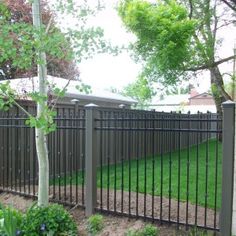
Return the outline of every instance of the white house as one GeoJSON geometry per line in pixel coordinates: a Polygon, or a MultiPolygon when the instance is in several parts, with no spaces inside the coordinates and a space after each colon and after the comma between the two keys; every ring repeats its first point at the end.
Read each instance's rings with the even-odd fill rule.
{"type": "Polygon", "coordinates": [[[208,93],[207,92],[201,93],[197,93],[195,89],[191,90],[190,94],[172,95],[167,96],[162,100],[161,100],[155,96],[149,106],[149,109],[154,109],[157,111],[169,112],[174,111],[172,112],[177,112],[181,111],[183,113],[191,112],[192,113],[202,112],[205,113],[209,111],[210,112],[214,113],[216,112],[216,108],[213,97],[208,93]]]}

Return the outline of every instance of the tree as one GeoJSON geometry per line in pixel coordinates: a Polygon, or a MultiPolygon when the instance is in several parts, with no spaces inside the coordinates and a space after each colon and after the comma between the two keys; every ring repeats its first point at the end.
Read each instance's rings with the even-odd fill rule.
{"type": "MultiPolygon", "coordinates": [[[[48,63],[47,68],[50,75],[69,79],[73,79],[79,77],[79,72],[78,68],[76,64],[73,60],[69,59],[61,58],[57,58],[51,55],[47,55],[47,59],[48,63]]],[[[19,0],[15,1],[11,0],[3,0],[4,5],[7,12],[8,17],[4,18],[6,23],[15,22],[19,22],[26,23],[32,25],[32,18],[29,12],[31,12],[31,5],[24,0],[19,0]]],[[[0,64],[1,73],[0,74],[0,79],[8,79],[24,77],[31,77],[37,75],[37,66],[34,62],[31,69],[21,69],[13,65],[12,61],[2,60],[0,64]]],[[[61,37],[64,37],[59,28],[55,24],[55,18],[50,11],[45,3],[42,3],[42,19],[44,24],[47,25],[51,20],[51,29],[58,31],[58,34],[61,34],[61,37]]],[[[18,40],[15,34],[10,37],[15,41],[15,45],[17,46],[18,40]]],[[[70,50],[70,48],[65,51],[65,53],[70,50]]],[[[65,47],[66,45],[66,38],[65,40],[65,47]]]]}
{"type": "Polygon", "coordinates": [[[137,108],[143,109],[147,106],[147,102],[152,98],[155,93],[152,88],[150,84],[145,78],[140,76],[135,82],[129,84],[123,89],[122,94],[126,96],[132,97],[132,98],[137,100],[138,101],[137,108]]]}
{"type": "Polygon", "coordinates": [[[229,8],[235,12],[236,12],[236,0],[222,0],[222,2],[224,2],[229,8]]]}
{"type": "Polygon", "coordinates": [[[192,88],[193,90],[194,86],[191,84],[190,84],[186,86],[180,86],[179,84],[179,87],[172,87],[165,90],[166,95],[172,95],[185,94],[189,94],[192,88]]]}
{"type": "Polygon", "coordinates": [[[221,103],[231,98],[224,88],[224,83],[222,75],[219,68],[220,65],[234,59],[234,55],[224,58],[218,58],[218,47],[220,42],[217,36],[218,31],[234,22],[230,19],[224,19],[225,12],[220,11],[221,3],[219,0],[192,0],[188,1],[182,0],[180,4],[173,0],[169,1],[159,2],[155,4],[142,0],[123,0],[119,6],[119,13],[126,27],[137,36],[137,41],[132,45],[132,49],[137,59],[142,61],[144,65],[143,73],[148,79],[160,82],[167,85],[172,85],[184,79],[191,77],[200,71],[206,70],[210,72],[212,91],[218,112],[221,112],[221,103]]]}
{"type": "MultiPolygon", "coordinates": [[[[73,1],[67,1],[59,0],[52,6],[55,12],[68,15],[69,14],[77,19],[79,25],[76,29],[70,28],[64,29],[64,35],[52,26],[52,20],[49,19],[48,24],[44,26],[41,16],[41,0],[32,0],[33,25],[20,21],[13,22],[8,21],[9,13],[7,7],[4,3],[0,2],[0,28],[1,32],[0,47],[1,56],[0,63],[4,60],[10,61],[15,68],[26,71],[31,69],[37,63],[39,82],[39,90],[27,94],[37,103],[37,115],[35,116],[24,109],[16,100],[17,95],[13,89],[11,89],[8,82],[0,84],[0,109],[7,110],[13,105],[17,106],[28,115],[27,124],[35,128],[36,147],[39,166],[39,177],[38,200],[38,205],[43,207],[48,205],[49,197],[48,193],[49,179],[49,169],[47,143],[47,134],[57,129],[53,119],[56,114],[52,107],[47,106],[47,92],[48,88],[47,73],[47,64],[46,55],[65,60],[72,59],[78,61],[85,57],[89,57],[97,51],[102,52],[107,51],[111,49],[109,44],[107,45],[103,37],[103,31],[99,28],[89,27],[87,23],[88,18],[91,14],[95,14],[95,10],[92,10],[87,4],[86,0],[78,5],[74,5],[73,1]],[[68,49],[68,40],[71,50],[63,50],[68,49]]],[[[52,89],[55,96],[63,96],[67,88],[60,89],[53,87],[52,89]]]]}

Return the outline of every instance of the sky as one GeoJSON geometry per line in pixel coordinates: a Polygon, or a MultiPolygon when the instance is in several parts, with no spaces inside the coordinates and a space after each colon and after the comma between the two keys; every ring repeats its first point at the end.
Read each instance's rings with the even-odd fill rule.
{"type": "MultiPolygon", "coordinates": [[[[121,89],[129,83],[133,82],[137,77],[141,68],[141,66],[135,63],[129,56],[128,52],[122,52],[118,56],[114,56],[107,54],[102,54],[94,56],[93,58],[82,62],[79,66],[82,81],[89,84],[94,88],[98,88],[102,89],[107,88],[114,87],[118,89],[121,89]]],[[[127,32],[123,26],[121,20],[117,14],[115,7],[118,1],[119,0],[110,0],[105,2],[106,7],[103,11],[98,14],[94,23],[100,26],[104,29],[105,38],[111,41],[113,45],[123,46],[121,44],[127,45],[130,41],[134,40],[134,36],[127,32]]]]}
{"type": "MultiPolygon", "coordinates": [[[[82,61],[79,65],[80,74],[83,82],[92,86],[92,88],[105,89],[112,87],[122,90],[122,88],[130,83],[134,82],[141,70],[141,66],[137,64],[132,60],[127,52],[123,52],[117,56],[106,54],[95,55],[92,59],[82,61]]],[[[105,1],[105,9],[99,13],[91,23],[101,27],[104,29],[105,38],[111,41],[115,45],[127,45],[130,42],[136,39],[132,34],[127,32],[122,23],[115,9],[115,7],[119,0],[109,0],[105,1]]],[[[224,42],[219,51],[219,56],[222,58],[233,55],[233,50],[232,46],[236,40],[236,29],[232,27],[226,31],[224,31],[218,36],[224,38],[224,42]]],[[[199,85],[198,92],[204,92],[210,89],[209,73],[204,73],[194,80],[195,85],[199,85]]],[[[232,71],[232,64],[226,64],[222,67],[221,65],[220,69],[225,72],[232,71]]],[[[88,0],[93,3],[98,0],[88,0]]]]}

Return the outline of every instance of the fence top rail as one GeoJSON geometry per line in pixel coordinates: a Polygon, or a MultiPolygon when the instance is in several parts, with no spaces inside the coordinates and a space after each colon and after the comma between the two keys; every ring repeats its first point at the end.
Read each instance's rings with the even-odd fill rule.
{"type": "Polygon", "coordinates": [[[164,121],[162,120],[169,121],[178,121],[187,122],[185,121],[194,122],[198,122],[202,121],[211,122],[221,122],[222,120],[222,118],[216,119],[208,118],[210,119],[197,119],[199,118],[194,119],[190,118],[191,119],[185,118],[170,118],[166,117],[158,118],[150,118],[146,117],[148,118],[98,118],[94,120],[98,122],[101,121],[164,121]]]}
{"type": "Polygon", "coordinates": [[[171,129],[173,128],[143,128],[121,127],[96,127],[95,130],[100,130],[117,131],[152,131],[157,131],[174,132],[187,132],[192,133],[190,132],[197,133],[222,133],[222,130],[220,129],[197,129],[177,128],[171,129]]]}
{"type": "MultiPolygon", "coordinates": [[[[85,127],[81,126],[72,126],[74,125],[64,126],[56,125],[56,129],[66,129],[70,130],[68,129],[81,130],[85,130],[85,127]]],[[[0,128],[16,128],[31,129],[35,129],[27,125],[4,125],[0,124],[0,128]]]]}
{"type": "MultiPolygon", "coordinates": [[[[69,120],[81,121],[85,121],[85,118],[82,118],[74,116],[71,116],[67,117],[59,117],[53,118],[54,121],[69,120]]],[[[10,120],[8,121],[13,120],[20,121],[24,121],[30,118],[26,117],[0,117],[0,121],[5,120],[10,120]]]]}
{"type": "MultiPolygon", "coordinates": [[[[170,112],[159,111],[149,110],[129,109],[131,108],[115,108],[101,107],[97,106],[99,107],[93,107],[93,109],[94,109],[101,112],[107,112],[124,113],[134,113],[143,114],[141,113],[148,114],[160,114],[177,115],[183,115],[187,116],[189,115],[193,116],[204,115],[221,115],[218,113],[212,113],[208,111],[209,112],[204,113],[199,111],[196,113],[190,113],[192,112],[184,113],[172,111],[170,112]]],[[[87,109],[91,109],[91,107],[87,108],[85,106],[85,110],[87,109]]]]}

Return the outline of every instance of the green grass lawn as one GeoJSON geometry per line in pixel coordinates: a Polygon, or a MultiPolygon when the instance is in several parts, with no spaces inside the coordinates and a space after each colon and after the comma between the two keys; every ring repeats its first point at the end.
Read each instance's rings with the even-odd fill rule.
{"type": "MultiPolygon", "coordinates": [[[[181,150],[180,153],[176,151],[171,154],[167,153],[162,156],[150,157],[146,157],[146,193],[150,194],[154,191],[154,195],[161,195],[161,178],[163,183],[162,188],[162,195],[169,198],[169,189],[171,189],[171,198],[178,199],[178,187],[180,190],[180,201],[186,201],[187,197],[187,185],[189,185],[189,202],[196,203],[197,161],[198,163],[198,204],[204,206],[206,203],[208,208],[215,208],[215,188],[216,184],[215,180],[216,172],[216,148],[218,145],[218,164],[217,195],[216,208],[220,209],[221,193],[221,182],[222,144],[211,139],[208,143],[203,143],[198,146],[198,159],[197,156],[197,146],[193,146],[189,150],[185,149],[181,150]],[[189,153],[189,181],[187,181],[187,177],[188,173],[187,169],[188,157],[188,151],[189,153]],[[154,189],[152,189],[153,177],[153,164],[154,166],[154,189]],[[180,181],[178,180],[179,170],[179,164],[180,166],[180,181]],[[208,152],[208,163],[206,166],[207,154],[208,152]],[[170,174],[170,159],[171,161],[171,177],[170,174]],[[206,177],[206,169],[208,169],[208,176],[206,177]],[[163,171],[161,176],[161,165],[163,171]],[[206,184],[206,180],[207,178],[207,187],[206,184]]],[[[101,184],[101,168],[98,169],[97,176],[97,186],[100,188],[108,188],[108,178],[109,180],[109,188],[114,188],[116,180],[116,189],[121,189],[122,183],[122,170],[123,168],[123,185],[124,191],[129,191],[129,187],[134,193],[137,189],[137,182],[138,184],[138,190],[141,194],[145,192],[145,158],[140,158],[139,160],[125,161],[122,167],[122,163],[116,165],[105,166],[102,169],[102,187],[101,184]],[[137,176],[137,166],[139,171],[137,176]],[[115,177],[115,168],[116,170],[116,178],[115,177]]],[[[71,181],[69,175],[67,179],[67,184],[71,182],[75,185],[76,181],[76,174],[74,173],[71,181]]],[[[77,173],[78,179],[78,184],[82,184],[82,173],[81,171],[77,173]]],[[[63,177],[60,182],[63,186],[63,177]]]]}

